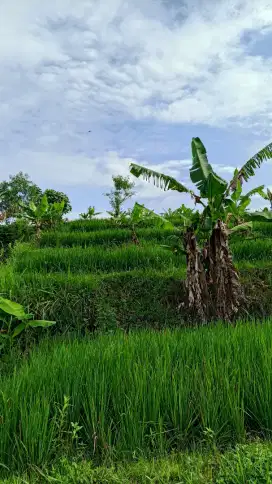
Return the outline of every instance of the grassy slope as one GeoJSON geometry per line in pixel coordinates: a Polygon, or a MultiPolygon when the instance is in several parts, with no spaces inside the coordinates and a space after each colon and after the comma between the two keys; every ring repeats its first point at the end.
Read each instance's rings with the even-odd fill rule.
{"type": "MultiPolygon", "coordinates": [[[[49,464],[59,454],[71,453],[72,447],[68,437],[72,422],[78,421],[91,428],[84,437],[89,448],[93,448],[93,432],[96,427],[98,407],[104,411],[105,421],[99,422],[98,454],[102,457],[105,450],[100,443],[111,438],[118,456],[129,449],[145,455],[163,453],[173,447],[206,442],[205,427],[213,427],[215,440],[220,445],[245,439],[246,431],[267,433],[269,437],[272,426],[270,377],[271,331],[269,325],[264,325],[257,336],[255,326],[242,329],[238,339],[211,331],[206,339],[201,331],[193,334],[190,347],[188,334],[169,346],[163,335],[157,335],[165,345],[156,347],[147,339],[133,348],[128,345],[120,352],[120,345],[111,339],[108,350],[96,344],[96,353],[75,341],[73,351],[65,352],[65,344],[53,349],[52,358],[43,350],[17,374],[10,378],[3,377],[1,385],[2,395],[0,436],[2,461],[15,470],[34,465],[49,464]],[[70,394],[78,402],[69,409],[61,431],[58,424],[64,396],[70,394]],[[133,392],[133,388],[142,392],[145,398],[140,401],[134,392],[131,400],[116,398],[120,391],[133,392]],[[119,390],[108,397],[106,381],[116,385],[116,378],[120,380],[119,390]],[[107,418],[123,415],[121,420],[107,425],[107,418]],[[174,415],[181,422],[188,422],[172,428],[174,415]],[[91,398],[80,390],[83,380],[91,398]],[[115,357],[119,358],[119,371],[117,375],[115,357]],[[193,400],[187,398],[191,390],[194,395],[193,400]],[[108,373],[110,363],[115,372],[108,373]],[[133,372],[129,358],[133,357],[133,372]]],[[[101,329],[119,326],[130,327],[181,324],[183,318],[172,308],[183,288],[176,283],[185,276],[183,260],[170,262],[169,254],[158,247],[150,249],[150,242],[164,243],[164,234],[152,229],[141,229],[142,254],[139,258],[134,247],[126,248],[120,257],[120,248],[114,246],[126,242],[130,231],[117,232],[108,221],[69,222],[62,233],[44,237],[43,245],[60,246],[56,249],[41,249],[33,252],[23,246],[15,252],[13,267],[27,272],[20,274],[9,268],[1,269],[0,291],[11,297],[15,297],[41,317],[57,318],[62,331],[77,328],[97,326],[101,329]],[[49,269],[59,270],[61,262],[64,272],[45,274],[43,263],[51,264],[48,254],[52,254],[53,265],[49,269]],[[76,246],[96,246],[102,234],[104,249],[92,247],[83,251],[76,246]],[[67,262],[68,249],[60,250],[62,245],[71,247],[72,258],[67,262]],[[174,291],[167,300],[171,283],[174,291]],[[75,274],[71,273],[71,259],[75,274]]],[[[217,454],[211,459],[204,454],[165,460],[155,464],[149,460],[117,469],[95,468],[83,461],[78,467],[73,464],[58,464],[57,470],[50,472],[56,482],[94,482],[99,483],[192,482],[271,482],[271,445],[254,445],[223,456],[217,454]]],[[[235,259],[246,281],[257,275],[256,298],[265,297],[261,304],[264,309],[268,293],[262,280],[271,287],[272,224],[256,224],[256,241],[233,241],[235,259]]],[[[15,478],[8,483],[26,482],[15,478]]]]}
{"type": "MultiPolygon", "coordinates": [[[[183,324],[186,314],[178,308],[184,297],[183,281],[186,271],[184,256],[176,257],[160,246],[165,236],[169,237],[170,232],[151,228],[140,228],[141,247],[124,244],[131,232],[126,229],[116,229],[109,220],[95,220],[90,222],[80,221],[68,223],[61,231],[43,234],[41,250],[25,244],[18,246],[15,251],[9,268],[1,269],[0,291],[8,297],[12,297],[26,305],[38,317],[57,320],[59,330],[106,328],[156,327],[173,326],[183,324]],[[100,239],[102,247],[97,245],[100,239]]],[[[255,240],[247,240],[235,236],[231,242],[237,267],[241,270],[243,281],[253,301],[248,307],[249,315],[264,316],[272,313],[272,249],[271,224],[256,224],[255,240]],[[254,291],[249,286],[254,286],[254,291]]]]}
{"type": "Polygon", "coordinates": [[[55,465],[53,469],[32,470],[31,474],[19,477],[15,476],[1,482],[5,484],[41,484],[51,482],[62,484],[183,484],[272,484],[272,443],[253,443],[246,445],[240,445],[222,455],[215,450],[208,453],[199,454],[195,453],[174,455],[166,459],[152,460],[141,460],[136,463],[129,464],[111,465],[100,467],[94,467],[90,461],[75,462],[63,459],[55,465]]]}

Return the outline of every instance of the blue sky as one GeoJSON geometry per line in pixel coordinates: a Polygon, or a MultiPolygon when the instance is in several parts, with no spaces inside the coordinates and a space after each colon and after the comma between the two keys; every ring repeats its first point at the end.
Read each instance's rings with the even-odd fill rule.
{"type": "MultiPolygon", "coordinates": [[[[229,180],[235,166],[239,166],[266,144],[272,141],[272,3],[265,0],[189,1],[173,0],[48,0],[44,2],[37,0],[2,0],[0,7],[0,158],[1,180],[22,170],[43,188],[51,187],[66,192],[70,197],[73,207],[72,218],[92,204],[103,213],[109,208],[107,199],[103,195],[111,187],[111,175],[127,175],[130,161],[149,166],[176,177],[189,186],[190,144],[192,137],[199,136],[205,144],[210,161],[221,176],[229,180]]],[[[149,184],[137,180],[135,199],[160,212],[169,207],[174,208],[189,200],[185,196],[171,192],[163,192],[149,184]]],[[[272,187],[272,160],[263,165],[247,188],[260,184],[272,187]]],[[[265,206],[265,202],[256,195],[252,205],[257,208],[265,206]]]]}

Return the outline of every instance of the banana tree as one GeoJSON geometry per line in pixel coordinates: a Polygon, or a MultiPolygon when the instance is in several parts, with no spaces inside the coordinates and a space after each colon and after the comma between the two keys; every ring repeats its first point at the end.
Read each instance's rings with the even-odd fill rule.
{"type": "Polygon", "coordinates": [[[87,212],[79,214],[79,217],[84,220],[91,220],[96,216],[101,214],[101,212],[96,212],[94,206],[89,206],[87,212]]]}
{"type": "Polygon", "coordinates": [[[38,205],[36,205],[32,202],[28,203],[30,205],[20,204],[22,211],[18,214],[17,218],[22,218],[29,221],[35,228],[36,234],[36,238],[39,239],[43,228],[51,228],[57,225],[62,220],[65,201],[57,202],[49,205],[46,195],[44,195],[41,199],[38,205]]]}
{"type": "Polygon", "coordinates": [[[190,171],[190,178],[198,190],[197,194],[180,182],[169,176],[133,163],[130,166],[130,172],[137,177],[141,176],[148,181],[153,180],[155,185],[165,190],[172,190],[191,195],[196,204],[200,204],[203,208],[202,212],[186,230],[183,236],[183,243],[187,258],[187,271],[186,284],[188,296],[188,305],[203,321],[213,317],[231,321],[245,300],[244,293],[236,270],[233,263],[231,254],[228,244],[228,239],[231,232],[245,229],[250,226],[250,220],[262,216],[247,213],[247,221],[240,220],[239,213],[248,206],[251,197],[255,192],[259,193],[263,190],[263,186],[257,188],[242,197],[241,185],[255,174],[255,169],[261,166],[263,161],[272,158],[272,143],[268,145],[251,158],[239,169],[235,170],[232,179],[229,183],[215,173],[208,161],[206,150],[200,139],[197,137],[192,139],[192,165],[190,171]],[[206,236],[201,250],[198,244],[197,237],[200,232],[206,236]]]}
{"type": "Polygon", "coordinates": [[[269,201],[270,203],[270,210],[272,213],[272,193],[270,189],[268,188],[267,187],[267,191],[268,192],[264,193],[261,194],[264,199],[269,201]]]}
{"type": "Polygon", "coordinates": [[[147,208],[142,204],[136,202],[132,210],[125,212],[121,213],[117,220],[119,224],[128,226],[131,231],[131,235],[133,244],[138,245],[140,244],[136,231],[138,227],[147,222],[151,226],[159,228],[173,228],[173,224],[168,220],[160,215],[154,213],[154,211],[147,208]]]}

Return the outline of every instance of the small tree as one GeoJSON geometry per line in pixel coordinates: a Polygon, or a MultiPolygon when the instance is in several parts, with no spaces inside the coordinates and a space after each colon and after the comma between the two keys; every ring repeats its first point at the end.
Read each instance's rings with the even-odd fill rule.
{"type": "MultiPolygon", "coordinates": [[[[205,147],[199,138],[192,138],[192,166],[190,170],[191,180],[199,191],[198,195],[174,178],[132,163],[130,172],[137,177],[143,176],[147,180],[153,179],[155,184],[166,190],[173,190],[183,193],[189,193],[197,204],[201,204],[203,212],[198,214],[188,225],[183,237],[183,243],[187,260],[187,274],[186,283],[188,298],[188,304],[201,319],[205,321],[211,317],[215,317],[225,320],[231,320],[245,300],[243,291],[238,274],[234,266],[228,244],[228,237],[231,232],[244,229],[249,226],[249,222],[239,222],[239,209],[241,205],[236,203],[241,197],[241,184],[255,174],[255,169],[261,165],[264,160],[272,158],[272,142],[247,161],[239,170],[235,170],[232,180],[228,183],[214,172],[208,161],[205,147]],[[198,245],[197,237],[200,232],[205,233],[205,241],[201,250],[198,245]],[[229,226],[232,218],[238,221],[237,225],[229,226]]],[[[272,220],[272,214],[258,212],[254,214],[247,213],[247,220],[260,219],[272,220]]],[[[250,194],[262,191],[263,187],[256,187],[250,194]]],[[[244,209],[250,197],[247,193],[245,201],[244,209]]]]}
{"type": "Polygon", "coordinates": [[[46,189],[43,193],[43,195],[46,195],[47,199],[49,205],[53,205],[55,203],[60,203],[64,200],[64,205],[63,214],[65,214],[69,213],[72,209],[72,207],[69,198],[65,193],[51,189],[46,189]]]}
{"type": "Polygon", "coordinates": [[[94,218],[96,216],[101,214],[101,212],[96,212],[94,206],[89,206],[87,212],[79,214],[79,217],[84,220],[90,220],[94,218]]]}
{"type": "Polygon", "coordinates": [[[136,202],[133,209],[123,213],[119,216],[118,221],[120,224],[130,228],[131,232],[132,242],[136,245],[140,244],[136,231],[142,224],[147,222],[151,226],[159,228],[173,228],[172,223],[168,220],[160,215],[154,213],[154,211],[147,208],[142,204],[136,202]]]}
{"type": "Polygon", "coordinates": [[[62,221],[64,205],[64,199],[61,203],[56,202],[52,204],[49,204],[46,195],[44,195],[36,206],[32,201],[29,205],[21,204],[21,211],[18,215],[18,218],[22,218],[29,221],[31,225],[35,226],[36,238],[39,240],[41,234],[41,230],[45,228],[51,228],[56,226],[62,221]]]}
{"type": "Polygon", "coordinates": [[[109,199],[110,204],[113,210],[107,212],[111,215],[111,217],[116,219],[120,216],[121,212],[121,208],[124,203],[132,197],[135,193],[133,190],[135,183],[130,181],[129,177],[124,177],[119,175],[117,176],[113,176],[112,178],[114,185],[114,189],[111,190],[111,192],[105,194],[109,199]]]}

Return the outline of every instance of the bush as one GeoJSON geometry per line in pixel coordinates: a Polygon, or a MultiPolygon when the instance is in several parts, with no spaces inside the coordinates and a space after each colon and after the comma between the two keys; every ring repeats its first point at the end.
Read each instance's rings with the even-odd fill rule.
{"type": "Polygon", "coordinates": [[[16,242],[21,241],[27,242],[31,239],[34,233],[34,229],[23,220],[8,224],[0,224],[0,246],[3,250],[3,256],[5,260],[10,254],[10,247],[13,247],[16,242]]]}

